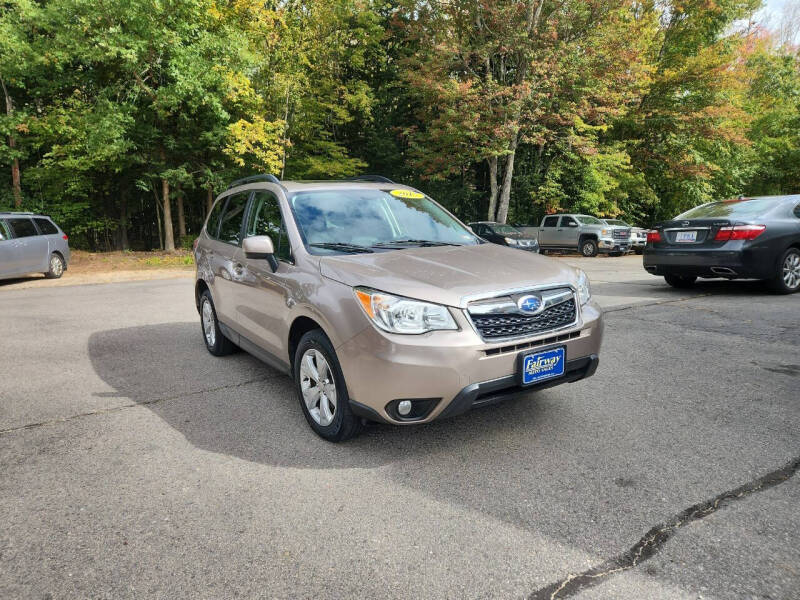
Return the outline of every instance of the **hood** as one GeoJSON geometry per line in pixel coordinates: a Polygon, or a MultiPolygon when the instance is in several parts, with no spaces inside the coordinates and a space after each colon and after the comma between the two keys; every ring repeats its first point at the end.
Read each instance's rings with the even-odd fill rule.
{"type": "Polygon", "coordinates": [[[576,284],[576,269],[554,259],[490,243],[473,246],[449,246],[413,248],[368,254],[321,257],[320,270],[323,276],[350,286],[366,286],[389,293],[451,306],[466,307],[466,296],[478,294],[489,294],[506,290],[552,284],[576,284]]]}

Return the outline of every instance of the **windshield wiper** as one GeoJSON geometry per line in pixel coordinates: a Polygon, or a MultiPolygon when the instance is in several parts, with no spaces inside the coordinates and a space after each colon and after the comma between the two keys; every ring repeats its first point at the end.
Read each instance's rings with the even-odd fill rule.
{"type": "Polygon", "coordinates": [[[314,247],[341,251],[345,252],[364,253],[371,253],[374,251],[367,247],[354,244],[335,242],[326,242],[324,243],[313,243],[307,244],[311,247],[314,247]]]}
{"type": "Polygon", "coordinates": [[[431,246],[460,246],[460,244],[449,242],[419,239],[399,239],[401,240],[396,240],[380,242],[373,244],[373,247],[385,248],[390,247],[408,245],[431,246]]]}

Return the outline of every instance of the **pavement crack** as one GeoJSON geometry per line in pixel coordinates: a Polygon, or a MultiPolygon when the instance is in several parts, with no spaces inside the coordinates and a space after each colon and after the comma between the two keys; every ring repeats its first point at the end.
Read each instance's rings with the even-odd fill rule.
{"type": "Polygon", "coordinates": [[[41,421],[10,428],[0,429],[0,435],[25,430],[37,428],[60,423],[64,423],[91,416],[113,413],[131,408],[151,405],[167,401],[190,397],[202,394],[216,392],[228,389],[234,389],[267,380],[269,376],[264,376],[235,383],[167,396],[131,402],[127,404],[80,413],[66,417],[41,421]]]}
{"type": "Polygon", "coordinates": [[[572,597],[583,590],[600,584],[613,575],[636,567],[656,554],[675,533],[680,528],[694,521],[707,517],[726,505],[783,483],[795,475],[800,467],[800,457],[796,457],[784,466],[734,489],[722,493],[706,501],[694,505],[673,516],[665,522],[652,528],[633,546],[621,554],[583,572],[575,574],[569,574],[563,579],[536,590],[529,596],[527,600],[554,600],[572,597]]]}
{"type": "Polygon", "coordinates": [[[660,300],[644,303],[635,304],[606,308],[602,310],[603,314],[637,309],[667,304],[684,302],[697,299],[711,296],[711,293],[703,293],[685,297],[675,298],[660,300]]]}

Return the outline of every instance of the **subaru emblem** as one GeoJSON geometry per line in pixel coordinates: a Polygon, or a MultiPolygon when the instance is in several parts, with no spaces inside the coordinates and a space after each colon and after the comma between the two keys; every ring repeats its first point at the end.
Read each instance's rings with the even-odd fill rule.
{"type": "Polygon", "coordinates": [[[525,295],[518,299],[517,304],[520,311],[525,313],[532,314],[538,312],[542,308],[543,304],[541,297],[533,295],[525,295]]]}

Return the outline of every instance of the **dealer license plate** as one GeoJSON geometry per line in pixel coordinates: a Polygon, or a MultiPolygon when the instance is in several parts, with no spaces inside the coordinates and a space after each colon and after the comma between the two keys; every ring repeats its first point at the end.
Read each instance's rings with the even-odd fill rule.
{"type": "Polygon", "coordinates": [[[527,385],[558,377],[563,376],[565,372],[565,347],[560,347],[544,351],[525,355],[522,356],[520,370],[521,368],[521,381],[522,385],[527,385]]]}

